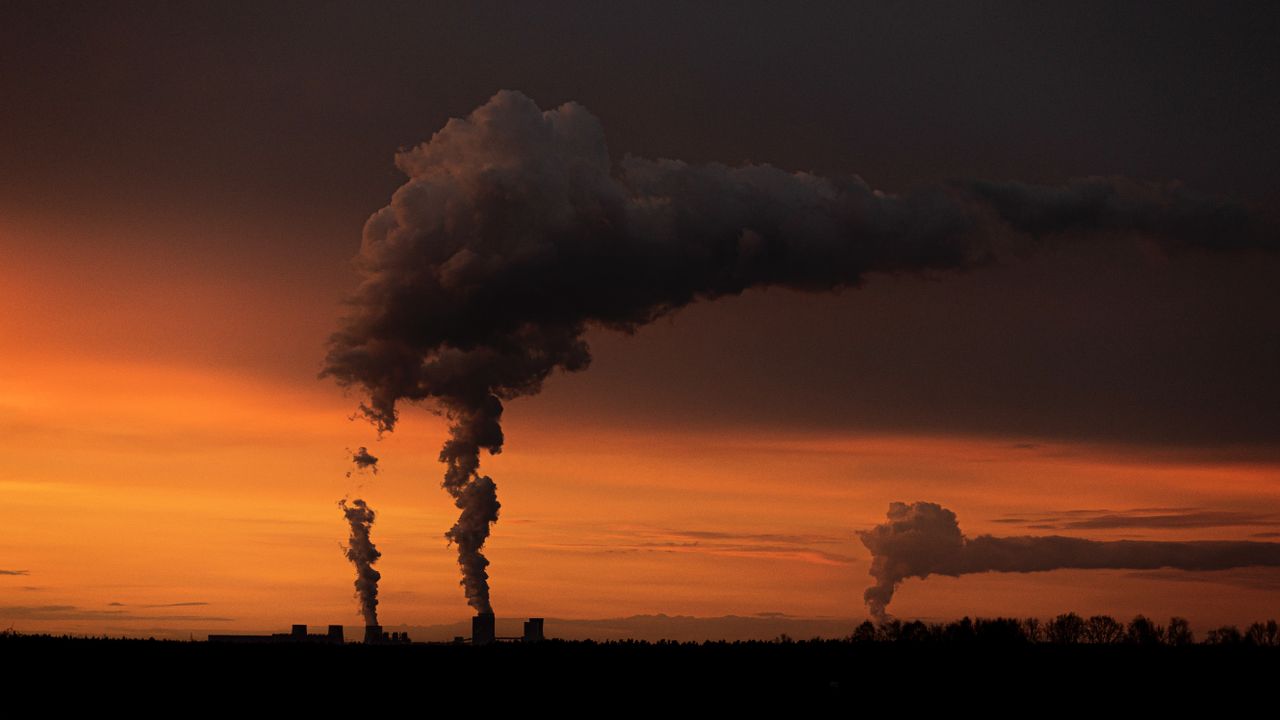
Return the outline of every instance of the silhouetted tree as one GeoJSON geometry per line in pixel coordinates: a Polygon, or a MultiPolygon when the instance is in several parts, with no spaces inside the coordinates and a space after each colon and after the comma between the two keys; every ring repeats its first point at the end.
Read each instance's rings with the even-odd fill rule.
{"type": "Polygon", "coordinates": [[[1066,613],[1058,616],[1048,622],[1045,627],[1045,637],[1048,642],[1059,644],[1072,644],[1080,642],[1084,628],[1084,620],[1075,613],[1066,613]]]}
{"type": "Polygon", "coordinates": [[[1242,637],[1241,633],[1237,627],[1228,625],[1215,629],[1209,631],[1206,638],[1206,643],[1216,645],[1238,645],[1242,643],[1242,637]]]}
{"type": "Polygon", "coordinates": [[[1021,625],[1017,619],[1008,618],[980,619],[974,622],[977,640],[985,644],[1012,644],[1026,642],[1026,636],[1021,625]]]}
{"type": "MultiPolygon", "coordinates": [[[[1180,647],[1195,644],[1195,637],[1187,619],[1177,616],[1171,617],[1166,628],[1141,615],[1136,615],[1126,626],[1108,615],[1096,615],[1085,619],[1074,613],[1063,613],[1044,623],[1036,618],[965,618],[945,624],[927,624],[919,620],[905,622],[895,619],[875,625],[869,619],[857,626],[852,634],[837,642],[872,643],[881,642],[923,644],[956,644],[975,643],[984,647],[1033,642],[1064,644],[1086,643],[1104,645],[1123,643],[1145,646],[1166,645],[1180,647]]],[[[1280,647],[1280,626],[1275,619],[1252,623],[1243,633],[1235,626],[1226,625],[1207,632],[1205,644],[1280,647]]],[[[774,643],[787,644],[797,642],[785,634],[775,638],[774,643]]],[[[806,642],[817,645],[825,642],[815,638],[806,642]]]]}
{"type": "Polygon", "coordinates": [[[1120,642],[1125,637],[1125,627],[1112,617],[1105,615],[1096,615],[1091,617],[1086,621],[1083,631],[1084,641],[1094,644],[1112,644],[1120,642]]]}
{"type": "Polygon", "coordinates": [[[1278,635],[1280,635],[1280,628],[1275,620],[1269,620],[1264,623],[1260,622],[1256,622],[1251,625],[1246,632],[1245,637],[1246,641],[1253,645],[1263,647],[1273,647],[1277,645],[1278,635]]]}
{"type": "Polygon", "coordinates": [[[967,616],[960,621],[951,623],[945,628],[944,635],[946,640],[953,643],[964,642],[970,642],[974,640],[976,636],[973,621],[967,616]]]}
{"type": "Polygon", "coordinates": [[[1027,640],[1033,643],[1040,642],[1042,638],[1042,630],[1040,618],[1030,617],[1025,619],[1021,622],[1023,633],[1027,640]]]}
{"type": "Polygon", "coordinates": [[[919,643],[928,641],[930,638],[929,628],[922,622],[918,620],[901,625],[897,640],[900,642],[915,642],[919,643]]]}
{"type": "Polygon", "coordinates": [[[1170,618],[1165,635],[1165,640],[1167,644],[1174,646],[1184,646],[1194,644],[1194,636],[1190,628],[1189,623],[1185,618],[1176,616],[1170,618]]]}
{"type": "Polygon", "coordinates": [[[877,636],[882,641],[893,642],[898,640],[901,635],[902,623],[900,620],[894,619],[883,622],[879,625],[877,636]]]}
{"type": "Polygon", "coordinates": [[[1164,629],[1142,615],[1137,615],[1129,623],[1125,636],[1126,641],[1132,644],[1145,645],[1153,645],[1163,643],[1164,629]]]}
{"type": "Polygon", "coordinates": [[[856,628],[850,639],[855,642],[874,642],[877,638],[876,627],[870,620],[866,620],[856,628]]]}

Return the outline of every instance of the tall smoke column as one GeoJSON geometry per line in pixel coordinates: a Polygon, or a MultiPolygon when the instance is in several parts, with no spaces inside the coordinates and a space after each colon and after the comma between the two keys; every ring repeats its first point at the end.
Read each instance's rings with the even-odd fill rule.
{"type": "Polygon", "coordinates": [[[599,121],[576,102],[545,112],[520,92],[501,91],[466,118],[453,118],[426,143],[396,155],[396,165],[410,178],[365,225],[357,266],[362,278],[339,330],[332,336],[323,374],[368,395],[359,410],[381,431],[393,431],[400,401],[428,401],[448,415],[451,436],[439,454],[446,467],[444,483],[462,514],[447,536],[457,546],[469,603],[481,613],[491,610],[483,545],[499,510],[494,482],[479,472],[481,451],[500,453],[502,401],[537,393],[552,370],[582,371],[591,359],[583,334],[592,325],[629,332],[696,301],[737,294],[752,287],[779,286],[805,291],[829,291],[861,285],[869,274],[964,269],[994,260],[1009,250],[1051,239],[1124,234],[1147,238],[1168,249],[1227,250],[1276,247],[1277,236],[1239,206],[1193,193],[1174,183],[1150,183],[1119,178],[1088,178],[1053,187],[1008,183],[962,182],[901,196],[878,192],[857,176],[828,178],[761,165],[730,166],[628,157],[615,167],[599,121]]]}
{"type": "Polygon", "coordinates": [[[1280,543],[1247,541],[1100,541],[1061,536],[966,537],[961,532],[954,512],[932,502],[901,503],[895,502],[890,505],[887,522],[860,533],[861,540],[873,555],[871,574],[877,582],[866,590],[863,596],[873,616],[880,620],[886,619],[886,608],[899,584],[909,577],[925,578],[932,574],[952,576],[989,572],[1037,572],[1061,569],[1127,569],[1142,570],[1169,568],[1193,571],[1221,570],[1253,566],[1280,566],[1280,543]]]}
{"type": "Polygon", "coordinates": [[[352,500],[349,505],[345,499],[338,503],[350,527],[350,537],[345,551],[346,557],[354,564],[356,571],[355,589],[360,602],[361,612],[366,626],[377,626],[378,584],[382,575],[373,567],[381,555],[372,542],[370,536],[371,528],[375,518],[375,512],[361,499],[352,500]]]}
{"type": "Polygon", "coordinates": [[[490,477],[478,474],[481,448],[498,453],[504,440],[499,422],[503,406],[497,398],[491,395],[473,403],[474,411],[465,405],[445,403],[455,423],[450,429],[451,437],[440,452],[440,459],[447,466],[443,487],[450,493],[461,512],[456,524],[446,533],[446,537],[457,546],[463,577],[462,582],[468,602],[478,613],[492,613],[488,586],[487,559],[481,552],[492,523],[497,522],[500,505],[497,500],[495,484],[490,477]]]}

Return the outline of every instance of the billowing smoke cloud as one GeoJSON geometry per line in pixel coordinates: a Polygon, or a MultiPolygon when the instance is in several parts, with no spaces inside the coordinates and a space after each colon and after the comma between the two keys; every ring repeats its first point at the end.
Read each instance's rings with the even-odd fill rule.
{"type": "MultiPolygon", "coordinates": [[[[378,458],[370,454],[366,447],[361,446],[357,450],[353,452],[348,449],[356,471],[371,470],[373,474],[377,474],[378,470],[377,464],[378,458]]],[[[350,477],[352,473],[348,471],[345,476],[350,477]]]]}
{"type": "Polygon", "coordinates": [[[1195,194],[1177,185],[1095,177],[1057,187],[963,182],[902,196],[880,193],[856,176],[830,178],[763,165],[730,166],[628,157],[615,166],[607,150],[602,125],[575,102],[545,112],[520,93],[503,91],[464,119],[452,119],[426,143],[397,155],[396,163],[410,178],[366,224],[357,263],[363,278],[340,329],[331,339],[324,374],[368,394],[359,410],[383,432],[394,429],[400,401],[429,401],[448,415],[451,436],[439,455],[447,467],[444,484],[462,513],[448,537],[458,546],[468,600],[477,610],[490,610],[483,544],[498,513],[494,482],[479,472],[480,452],[502,450],[502,401],[537,392],[552,370],[582,371],[591,359],[583,334],[590,325],[630,331],[693,302],[770,285],[817,292],[859,286],[870,273],[964,269],[992,260],[1003,250],[1049,236],[1124,232],[1144,236],[1172,249],[1191,246],[1213,249],[1274,246],[1277,238],[1261,232],[1242,208],[1195,194]]]}
{"type": "Polygon", "coordinates": [[[381,575],[373,566],[381,555],[372,542],[370,536],[371,528],[375,518],[375,512],[361,499],[352,500],[349,505],[345,499],[338,503],[350,527],[350,534],[345,553],[356,569],[355,587],[365,625],[377,625],[378,585],[381,575]]]}
{"type": "Polygon", "coordinates": [[[873,555],[871,574],[877,582],[865,591],[864,598],[872,615],[880,619],[886,618],[886,608],[899,584],[909,577],[925,578],[932,574],[952,576],[989,572],[1036,572],[1063,569],[1122,569],[1145,570],[1165,568],[1190,571],[1206,571],[1255,566],[1280,566],[1280,543],[1243,541],[1100,541],[1060,536],[964,537],[953,512],[929,501],[909,504],[895,502],[890,505],[887,522],[860,533],[861,540],[873,555]]]}

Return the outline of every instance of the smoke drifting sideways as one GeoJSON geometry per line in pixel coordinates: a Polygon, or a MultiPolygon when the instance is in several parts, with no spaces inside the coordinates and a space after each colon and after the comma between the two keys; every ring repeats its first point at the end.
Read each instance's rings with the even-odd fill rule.
{"type": "Polygon", "coordinates": [[[866,590],[863,597],[873,617],[882,621],[888,617],[886,609],[898,586],[908,578],[925,578],[934,574],[956,577],[968,574],[991,572],[1031,573],[1063,569],[1127,569],[1140,570],[1166,568],[1190,571],[1206,571],[1255,566],[1280,567],[1280,543],[1248,541],[1102,541],[1060,536],[1023,536],[1001,537],[985,535],[969,538],[962,534],[954,512],[930,502],[894,503],[889,506],[888,521],[860,534],[861,541],[872,552],[871,574],[877,582],[866,590]]]}
{"type": "Polygon", "coordinates": [[[349,505],[345,499],[338,503],[350,527],[350,534],[345,553],[356,569],[355,590],[360,603],[360,610],[366,625],[380,625],[377,618],[378,592],[378,584],[382,576],[373,566],[381,556],[370,538],[372,525],[375,519],[375,512],[361,499],[352,500],[349,505]]]}
{"type": "Polygon", "coordinates": [[[462,514],[446,536],[457,545],[468,602],[479,611],[491,612],[483,546],[499,510],[494,481],[479,472],[481,451],[500,453],[504,440],[500,422],[504,401],[537,393],[553,370],[583,371],[592,359],[583,334],[592,325],[629,332],[692,303],[771,285],[815,293],[857,287],[872,273],[915,273],[969,269],[1051,239],[1124,234],[1145,237],[1165,248],[1219,250],[1277,247],[1277,237],[1238,205],[1196,194],[1175,183],[1151,183],[1120,178],[1089,178],[1054,187],[1007,183],[961,182],[900,196],[878,192],[857,176],[826,177],[761,165],[688,164],[677,160],[611,159],[600,122],[582,106],[573,102],[545,112],[519,92],[501,91],[467,117],[452,119],[427,142],[397,154],[396,165],[410,178],[366,224],[356,264],[362,279],[330,344],[323,374],[366,395],[358,410],[382,432],[394,430],[401,401],[425,401],[450,419],[450,437],[439,454],[446,468],[443,484],[462,514]]]}

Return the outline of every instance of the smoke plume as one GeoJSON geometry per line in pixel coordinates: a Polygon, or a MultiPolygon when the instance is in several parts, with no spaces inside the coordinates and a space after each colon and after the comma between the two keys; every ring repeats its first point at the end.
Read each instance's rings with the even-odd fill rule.
{"type": "Polygon", "coordinates": [[[350,527],[350,535],[345,553],[356,569],[355,589],[360,602],[360,609],[366,625],[380,625],[377,618],[378,592],[378,583],[382,575],[373,567],[381,555],[372,542],[370,536],[371,528],[375,518],[375,512],[361,499],[352,500],[349,505],[345,499],[338,503],[350,527]]]}
{"type": "MultiPolygon", "coordinates": [[[[356,471],[371,470],[376,475],[378,471],[378,458],[370,454],[366,447],[361,446],[357,450],[353,452],[348,449],[356,471]]],[[[346,473],[347,477],[351,477],[352,471],[346,473]]]]}
{"type": "Polygon", "coordinates": [[[479,611],[490,611],[484,544],[499,509],[493,480],[479,473],[480,451],[501,452],[503,401],[537,392],[552,370],[584,370],[591,359],[583,334],[590,325],[630,331],[692,303],[769,285],[818,292],[859,286],[869,274],[965,269],[990,261],[1006,250],[1050,237],[1119,232],[1149,238],[1167,248],[1232,249],[1276,245],[1241,207],[1192,193],[1176,184],[1096,177],[1052,187],[968,181],[899,196],[878,192],[857,176],[825,177],[760,165],[731,166],[629,157],[614,165],[599,121],[576,102],[544,112],[520,92],[502,91],[464,119],[452,119],[427,142],[396,155],[396,165],[410,178],[366,224],[357,263],[362,279],[340,328],[331,338],[324,374],[367,395],[359,410],[381,431],[394,430],[400,401],[428,401],[450,419],[450,437],[439,455],[446,468],[444,483],[462,514],[447,536],[457,546],[469,603],[479,611]]]}
{"type": "Polygon", "coordinates": [[[888,521],[860,534],[861,540],[873,555],[871,574],[877,582],[863,593],[870,612],[878,619],[886,618],[886,608],[899,584],[909,577],[925,578],[932,574],[952,576],[989,572],[1037,572],[1061,569],[1123,569],[1146,570],[1165,568],[1190,571],[1210,571],[1252,566],[1280,566],[1280,543],[1244,541],[1100,541],[1061,536],[964,537],[953,512],[929,501],[909,504],[894,502],[889,506],[888,521]]]}

